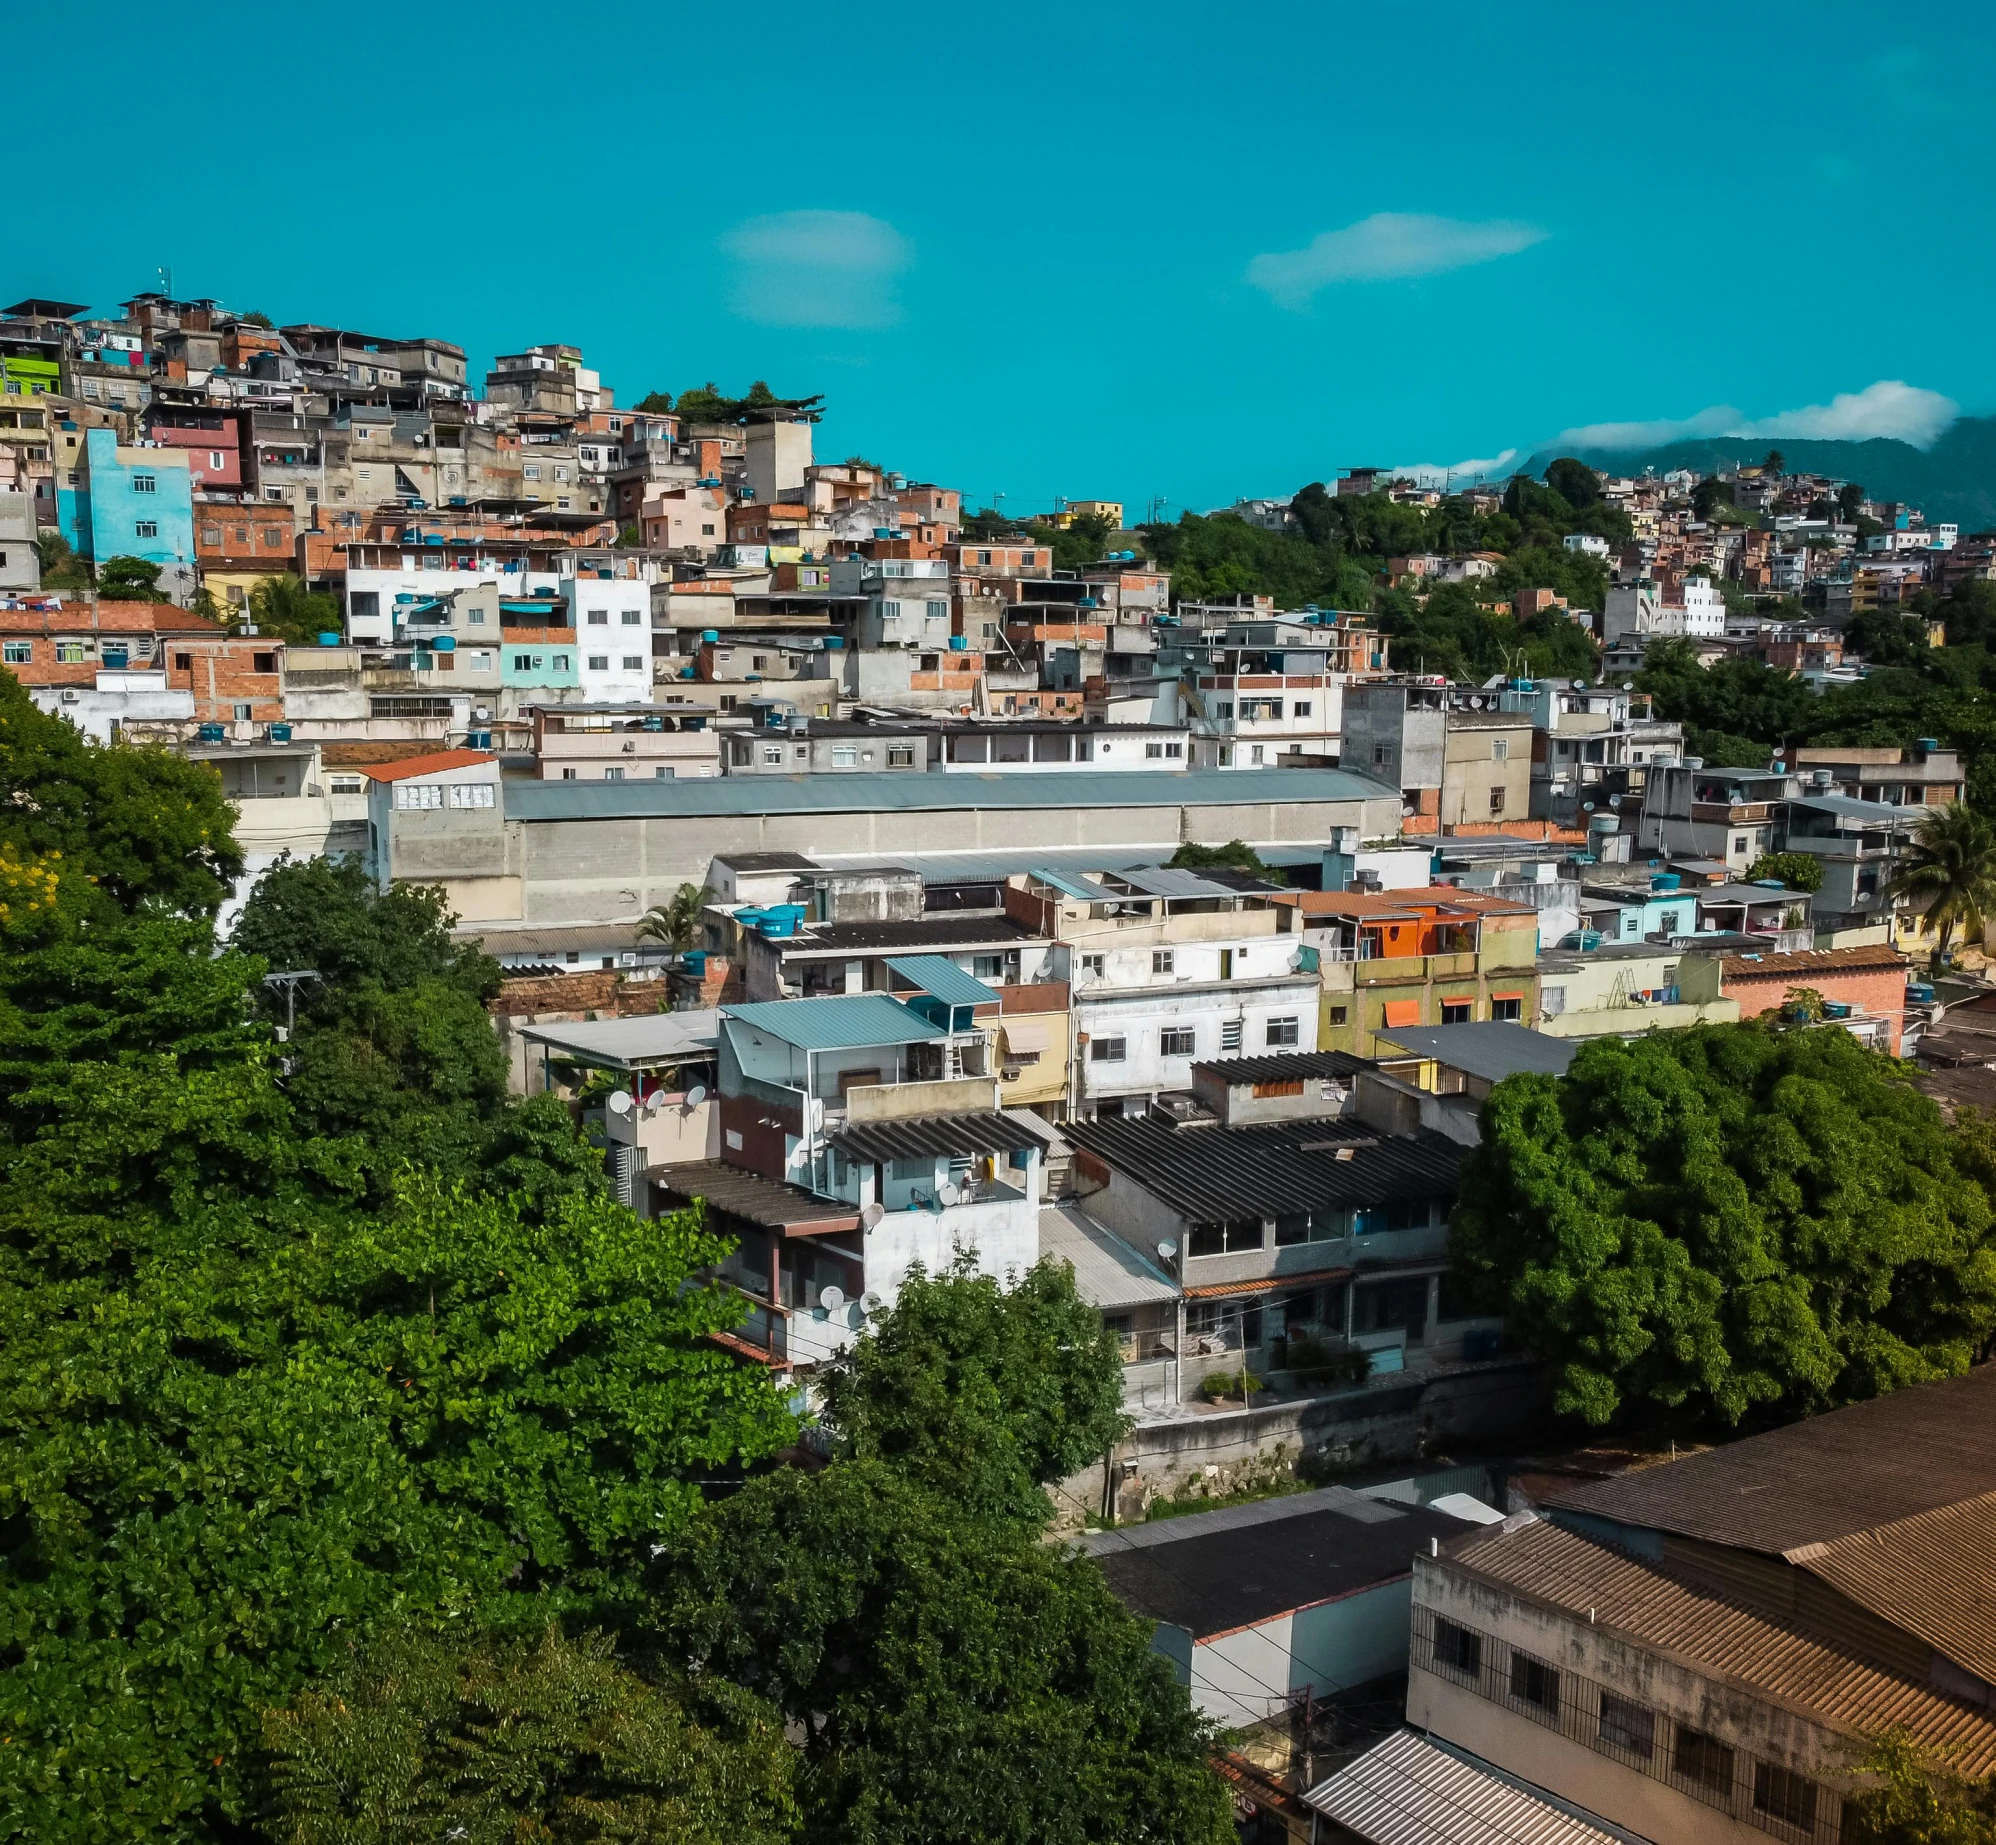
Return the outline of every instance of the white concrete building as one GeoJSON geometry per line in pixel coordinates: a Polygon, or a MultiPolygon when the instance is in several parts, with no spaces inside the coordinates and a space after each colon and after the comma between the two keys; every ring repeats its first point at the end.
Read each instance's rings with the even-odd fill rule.
{"type": "Polygon", "coordinates": [[[564,579],[560,587],[576,632],[582,701],[589,704],[644,704],[652,699],[651,588],[644,580],[578,576],[564,579]]]}

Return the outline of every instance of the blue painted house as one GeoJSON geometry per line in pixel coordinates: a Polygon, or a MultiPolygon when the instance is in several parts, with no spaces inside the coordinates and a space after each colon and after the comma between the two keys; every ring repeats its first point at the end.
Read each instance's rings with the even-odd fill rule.
{"type": "Polygon", "coordinates": [[[159,588],[179,602],[190,600],[196,588],[194,527],[188,450],[120,445],[112,429],[94,428],[86,432],[71,532],[66,532],[77,551],[97,564],[126,555],[160,566],[159,588]]]}

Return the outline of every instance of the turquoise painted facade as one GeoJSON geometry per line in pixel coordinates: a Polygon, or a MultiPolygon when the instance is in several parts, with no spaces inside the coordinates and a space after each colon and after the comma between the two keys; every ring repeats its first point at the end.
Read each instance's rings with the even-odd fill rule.
{"type": "Polygon", "coordinates": [[[86,433],[81,487],[74,513],[76,530],[72,542],[80,553],[99,563],[116,556],[136,557],[161,566],[163,588],[171,576],[186,576],[190,587],[195,555],[190,473],[184,451],[120,447],[111,429],[91,429],[86,433]]]}

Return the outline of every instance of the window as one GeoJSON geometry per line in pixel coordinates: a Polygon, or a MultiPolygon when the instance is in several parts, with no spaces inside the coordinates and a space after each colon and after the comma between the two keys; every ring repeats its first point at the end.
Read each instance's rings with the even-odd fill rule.
{"type": "Polygon", "coordinates": [[[1348,1021],[1348,1006],[1342,1005],[1334,1005],[1329,1008],[1329,1023],[1334,1026],[1344,1026],[1348,1021]]]}
{"type": "Polygon", "coordinates": [[[1344,1212],[1335,1208],[1320,1208],[1277,1216],[1275,1222],[1275,1242],[1278,1247],[1289,1247],[1310,1243],[1341,1240],[1345,1234],[1344,1212]]]}
{"type": "Polygon", "coordinates": [[[174,661],[175,670],[185,672],[192,672],[193,658],[192,653],[180,652],[175,654],[174,661]]]}
{"type": "Polygon", "coordinates": [[[157,480],[155,476],[148,474],[133,475],[131,486],[134,493],[155,493],[157,489],[157,480]]]}
{"type": "Polygon", "coordinates": [[[1145,747],[1146,760],[1162,760],[1164,752],[1164,745],[1160,742],[1148,742],[1145,747]]]}
{"type": "Polygon", "coordinates": [[[638,673],[644,670],[646,662],[645,657],[641,655],[637,656],[625,655],[622,659],[622,670],[628,673],[638,673]]]}
{"type": "Polygon", "coordinates": [[[1517,1022],[1522,1019],[1522,999],[1518,996],[1494,997],[1491,1002],[1490,1014],[1491,1020],[1517,1022]]]}
{"type": "Polygon", "coordinates": [[[523,479],[537,481],[541,478],[541,471],[539,465],[534,463],[528,463],[523,466],[523,479]]]}
{"type": "Polygon", "coordinates": [[[453,784],[449,791],[449,806],[455,809],[490,809],[495,806],[496,796],[494,784],[481,782],[470,784],[453,784]]]}
{"type": "Polygon", "coordinates": [[[619,782],[625,779],[625,769],[621,766],[613,766],[605,769],[603,779],[606,781],[619,782]]]}
{"type": "Polygon", "coordinates": [[[1497,737],[1492,739],[1491,746],[1491,760],[1496,761],[1503,761],[1508,760],[1509,745],[1509,738],[1497,737]]]}
{"type": "Polygon", "coordinates": [[[394,785],[393,805],[397,810],[412,811],[442,809],[445,791],[441,785],[399,782],[394,785]]]}
{"type": "Polygon", "coordinates": [[[277,656],[274,651],[266,652],[259,651],[252,654],[252,671],[259,674],[275,673],[278,669],[277,656]]]}
{"type": "Polygon", "coordinates": [[[1160,1055],[1170,1057],[1189,1057],[1195,1054],[1196,1038],[1192,1029],[1166,1029],[1160,1032],[1159,1049],[1160,1055]]]}
{"type": "Polygon", "coordinates": [[[1654,1755],[1655,1717],[1652,1711],[1639,1704],[1604,1691],[1601,1695],[1598,1730],[1601,1741],[1613,1748],[1648,1760],[1654,1755]]]}
{"type": "Polygon", "coordinates": [[[779,745],[764,745],[761,754],[762,761],[765,766],[781,766],[785,760],[783,747],[779,745]]]}
{"type": "Polygon", "coordinates": [[[559,483],[565,483],[570,479],[569,469],[564,465],[558,464],[553,469],[553,479],[559,483]]]}
{"type": "Polygon", "coordinates": [[[1474,1018],[1474,1003],[1470,1000],[1445,1000],[1441,1004],[1441,1023],[1445,1025],[1470,1023],[1474,1018]]]}
{"type": "Polygon", "coordinates": [[[654,769],[654,779],[676,779],[676,770],[670,766],[659,766],[654,769]]]}
{"type": "Polygon", "coordinates": [[[1513,1699],[1532,1705],[1549,1716],[1557,1717],[1560,1701],[1560,1675],[1558,1670],[1514,1648],[1511,1663],[1510,1688],[1513,1699]]]}
{"type": "Polygon", "coordinates": [[[211,469],[221,469],[225,463],[224,453],[220,451],[209,451],[209,465],[211,469]]]}
{"type": "Polygon", "coordinates": [[[1154,975],[1171,975],[1175,970],[1175,951],[1167,949],[1153,950],[1151,958],[1151,970],[1154,975]]]}
{"type": "Polygon", "coordinates": [[[1105,955],[1098,953],[1081,955],[1079,959],[1080,971],[1084,976],[1099,978],[1103,976],[1105,969],[1105,955]]]}
{"type": "Polygon", "coordinates": [[[1005,965],[1004,956],[996,954],[983,954],[972,956],[972,973],[975,978],[988,981],[1000,981],[1004,979],[1005,965]]]}
{"type": "Polygon", "coordinates": [[[896,744],[888,746],[887,755],[887,766],[891,768],[908,768],[914,765],[914,746],[910,744],[896,744]]]}
{"type": "Polygon", "coordinates": [[[1188,1257],[1199,1258],[1257,1250],[1263,1247],[1262,1226],[1258,1220],[1199,1226],[1193,1229],[1187,1240],[1188,1257]]]}
{"type": "Polygon", "coordinates": [[[947,601],[932,600],[925,603],[926,613],[929,619],[934,620],[946,619],[949,612],[949,606],[947,601]]]}
{"type": "Polygon", "coordinates": [[[701,530],[703,536],[711,536],[715,535],[716,527],[712,524],[703,524],[701,530]]]}
{"type": "Polygon", "coordinates": [[[67,664],[83,664],[89,657],[88,644],[80,641],[57,641],[55,648],[55,655],[58,663],[67,664]]]}
{"type": "Polygon", "coordinates": [[[1817,1785],[1798,1773],[1761,1760],[1755,1766],[1753,1804],[1756,1810],[1804,1831],[1814,1830],[1817,1798],[1817,1785]]]}
{"type": "Polygon", "coordinates": [[[157,522],[150,520],[135,521],[135,535],[140,538],[157,538],[159,530],[157,522]]]}
{"type": "Polygon", "coordinates": [[[1266,1023],[1265,1034],[1265,1046],[1270,1049],[1293,1048],[1299,1044],[1299,1021],[1297,1016],[1270,1018],[1266,1023]]]}
{"type": "Polygon", "coordinates": [[[1745,855],[1749,849],[1749,839],[1745,836],[1735,836],[1732,849],[1735,855],[1745,855]]]}
{"type": "Polygon", "coordinates": [[[24,641],[6,641],[4,645],[4,651],[0,653],[0,658],[4,658],[4,663],[11,665],[32,663],[33,654],[32,643],[24,641]]]}
{"type": "Polygon", "coordinates": [[[1389,765],[1390,753],[1386,745],[1375,745],[1373,749],[1372,758],[1375,767],[1383,767],[1389,765]]]}
{"type": "Polygon", "coordinates": [[[590,655],[588,659],[588,668],[593,672],[607,672],[609,668],[609,655],[590,655]]]}
{"type": "Polygon", "coordinates": [[[561,780],[570,781],[578,779],[577,770],[572,767],[566,767],[561,770],[561,780]]]}
{"type": "Polygon", "coordinates": [[[1090,1061],[1097,1063],[1122,1062],[1126,1060],[1126,1038],[1119,1037],[1094,1037],[1090,1044],[1090,1061]]]}
{"type": "Polygon", "coordinates": [[[513,670],[520,672],[525,672],[533,670],[537,662],[537,656],[527,653],[516,653],[512,658],[511,662],[513,670]]]}
{"type": "Polygon", "coordinates": [[[608,611],[603,609],[592,609],[586,612],[586,620],[588,625],[608,625],[608,611]]]}
{"type": "Polygon", "coordinates": [[[1707,1733],[1681,1725],[1677,1728],[1672,1768],[1676,1774],[1719,1794],[1730,1796],[1734,1782],[1734,1751],[1707,1733]]]}
{"type": "Polygon", "coordinates": [[[235,702],[232,708],[234,719],[239,722],[247,722],[252,720],[254,716],[254,707],[252,702],[235,702]]]}
{"type": "Polygon", "coordinates": [[[1473,1678],[1481,1673],[1482,1636],[1453,1622],[1438,1618],[1434,1625],[1433,1658],[1435,1666],[1473,1678]]]}
{"type": "Polygon", "coordinates": [[[559,672],[565,672],[569,670],[571,662],[570,656],[565,653],[559,653],[552,656],[552,670],[559,672]]]}
{"type": "Polygon", "coordinates": [[[1222,1052],[1239,1052],[1242,1046],[1243,1026],[1241,1019],[1226,1020],[1221,1025],[1220,1046],[1222,1052]]]}
{"type": "Polygon", "coordinates": [[[832,766],[836,768],[853,768],[857,766],[858,757],[856,745],[835,745],[831,751],[832,766]]]}

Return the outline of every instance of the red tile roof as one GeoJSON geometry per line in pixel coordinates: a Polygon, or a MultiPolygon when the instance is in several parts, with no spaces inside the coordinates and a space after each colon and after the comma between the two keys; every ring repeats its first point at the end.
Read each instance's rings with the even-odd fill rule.
{"type": "Polygon", "coordinates": [[[375,781],[388,782],[454,769],[495,762],[497,758],[490,752],[467,750],[450,750],[412,757],[388,763],[354,765],[363,774],[375,781]]]}

